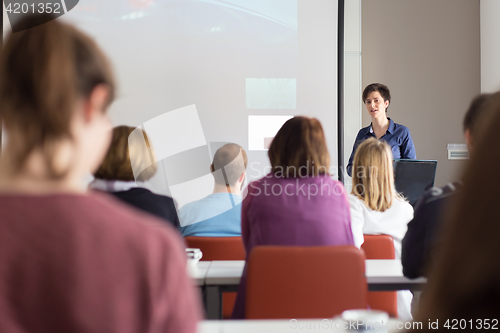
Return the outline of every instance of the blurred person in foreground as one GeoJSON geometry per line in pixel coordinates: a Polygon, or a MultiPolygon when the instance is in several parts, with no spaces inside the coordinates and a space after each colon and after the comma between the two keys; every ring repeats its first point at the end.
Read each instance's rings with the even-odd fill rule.
{"type": "Polygon", "coordinates": [[[500,164],[500,138],[498,134],[498,126],[500,122],[500,93],[495,93],[489,101],[478,125],[482,130],[474,136],[474,152],[467,166],[463,181],[463,188],[454,200],[443,225],[441,236],[442,240],[429,274],[427,286],[422,295],[415,320],[425,322],[438,320],[440,330],[447,330],[446,323],[452,326],[455,318],[468,331],[498,327],[500,308],[500,262],[497,258],[500,251],[500,243],[498,239],[500,232],[500,211],[498,207],[498,196],[497,192],[500,187],[500,174],[497,169],[500,164]]]}
{"type": "Polygon", "coordinates": [[[213,162],[210,166],[210,170],[214,178],[214,189],[212,194],[200,200],[186,204],[180,209],[179,213],[182,224],[181,230],[183,237],[193,236],[216,237],[228,237],[241,236],[241,204],[242,200],[241,189],[246,175],[247,157],[245,150],[240,146],[233,143],[229,143],[218,149],[214,156],[213,162]]]}
{"type": "Polygon", "coordinates": [[[147,189],[147,181],[153,177],[157,170],[154,151],[147,135],[142,129],[126,126],[119,126],[114,128],[110,147],[101,165],[94,175],[95,179],[89,186],[90,189],[107,192],[125,203],[152,214],[169,222],[178,229],[180,226],[173,198],[167,196],[156,194],[147,189]],[[138,174],[136,178],[134,175],[134,171],[138,174]]]}
{"type": "Polygon", "coordinates": [[[0,65],[0,107],[8,138],[0,160],[0,319],[0,332],[90,332],[95,333],[184,332],[195,333],[201,314],[199,300],[193,285],[186,272],[186,255],[180,238],[174,230],[160,220],[142,213],[99,193],[86,193],[84,177],[98,168],[106,152],[111,138],[111,126],[105,111],[114,97],[114,80],[107,59],[92,39],[71,26],[49,16],[41,15],[26,23],[40,25],[10,35],[4,47],[0,65]]]}
{"type": "MultiPolygon", "coordinates": [[[[396,259],[401,259],[401,242],[407,230],[407,224],[413,217],[413,208],[403,197],[396,192],[394,184],[393,167],[393,157],[390,146],[383,141],[372,138],[368,138],[358,146],[353,161],[352,192],[349,196],[349,200],[351,215],[351,222],[354,240],[356,247],[360,248],[364,241],[364,234],[387,234],[393,238],[396,259]]],[[[397,296],[398,318],[402,320],[412,320],[411,307],[412,295],[409,290],[399,290],[397,296]]]]}
{"type": "MultiPolygon", "coordinates": [[[[462,186],[462,182],[459,181],[450,183],[443,187],[434,187],[424,192],[415,207],[415,212],[413,220],[408,225],[408,229],[402,243],[402,262],[404,275],[410,278],[414,278],[427,275],[427,269],[434,257],[435,250],[440,242],[439,231],[444,214],[450,203],[459,192],[462,186]]],[[[475,139],[481,131],[478,128],[478,120],[484,112],[488,102],[492,95],[490,94],[481,94],[473,99],[464,117],[463,124],[463,130],[468,149],[471,156],[474,152],[475,139]]]]}

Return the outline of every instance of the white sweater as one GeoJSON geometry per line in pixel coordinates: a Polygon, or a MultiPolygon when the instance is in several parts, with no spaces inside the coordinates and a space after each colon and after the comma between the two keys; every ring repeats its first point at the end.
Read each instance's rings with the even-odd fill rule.
{"type": "MultiPolygon", "coordinates": [[[[367,207],[363,201],[354,195],[350,194],[349,200],[351,215],[351,225],[355,246],[360,248],[364,241],[364,234],[386,234],[393,237],[396,257],[396,259],[401,259],[401,246],[402,240],[407,230],[407,225],[413,218],[413,208],[408,202],[398,199],[393,200],[391,207],[383,212],[375,211],[367,207]]],[[[411,309],[412,294],[409,290],[398,291],[398,316],[400,320],[412,320],[411,309]]]]}
{"type": "Polygon", "coordinates": [[[351,215],[351,224],[354,241],[356,247],[360,248],[364,241],[363,234],[386,234],[392,236],[394,240],[396,259],[401,259],[401,243],[407,230],[407,225],[413,218],[413,208],[408,202],[398,199],[394,199],[390,208],[383,212],[375,211],[365,205],[363,201],[354,195],[350,193],[349,200],[351,215]]]}

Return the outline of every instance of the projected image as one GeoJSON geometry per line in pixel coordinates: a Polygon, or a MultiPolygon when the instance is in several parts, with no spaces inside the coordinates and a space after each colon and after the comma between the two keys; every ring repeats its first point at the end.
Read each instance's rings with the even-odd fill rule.
{"type": "Polygon", "coordinates": [[[248,119],[249,146],[249,150],[267,150],[276,134],[286,121],[294,117],[292,116],[259,116],[249,116],[248,119]]]}
{"type": "Polygon", "coordinates": [[[246,78],[246,108],[251,109],[296,109],[296,99],[297,92],[296,85],[296,79],[290,78],[246,78]]]}
{"type": "MultiPolygon", "coordinates": [[[[291,117],[285,114],[301,114],[315,116],[317,112],[335,110],[336,102],[331,92],[335,90],[336,21],[335,1],[326,1],[313,5],[305,0],[242,0],[80,0],[78,6],[61,17],[64,21],[71,22],[96,39],[110,59],[117,77],[119,89],[116,100],[108,112],[114,125],[127,124],[133,126],[145,124],[144,129],[156,138],[162,136],[163,142],[156,145],[158,157],[172,171],[170,160],[175,158],[190,159],[188,151],[198,147],[206,151],[198,158],[206,160],[207,151],[215,151],[207,146],[209,142],[234,142],[249,150],[265,153],[282,124],[291,117]],[[196,103],[200,120],[189,122],[190,126],[180,126],[170,129],[169,125],[177,121],[175,112],[162,119],[165,113],[196,103]],[[327,45],[332,50],[317,52],[318,47],[327,45]],[[300,97],[308,103],[298,105],[300,97]],[[314,85],[302,84],[305,82],[319,82],[314,85]],[[309,101],[314,101],[313,108],[308,105],[309,101]],[[273,110],[291,110],[278,113],[273,110]]],[[[208,184],[214,180],[191,168],[188,177],[177,171],[167,174],[161,168],[157,174],[162,177],[161,183],[168,183],[171,194],[179,198],[179,204],[195,198],[180,199],[188,192],[183,183],[200,182],[193,193],[203,196],[213,189],[208,184]]],[[[335,115],[332,111],[330,116],[322,118],[330,124],[335,124],[335,115]]],[[[264,157],[259,165],[264,165],[268,159],[264,157]]],[[[195,114],[187,111],[186,116],[195,114]]]]}
{"type": "MultiPolygon", "coordinates": [[[[161,168],[169,187],[170,193],[180,206],[205,196],[211,192],[213,185],[212,177],[209,173],[210,157],[208,153],[208,147],[198,113],[195,105],[191,105],[165,113],[145,122],[142,127],[146,132],[155,148],[155,162],[161,162],[161,168]]],[[[135,168],[134,154],[130,153],[135,177],[142,172],[142,168],[135,168]]],[[[129,140],[143,140],[141,136],[130,136],[129,140]]]]}
{"type": "Polygon", "coordinates": [[[220,219],[224,221],[229,216],[233,218],[241,216],[240,205],[244,195],[241,191],[245,182],[245,171],[247,164],[247,157],[243,148],[237,144],[226,142],[215,142],[207,143],[197,110],[195,105],[190,105],[164,114],[146,122],[131,133],[128,138],[128,148],[134,179],[138,181],[140,176],[154,165],[155,173],[158,168],[160,177],[151,176],[146,187],[158,188],[158,185],[168,187],[169,193],[175,201],[181,227],[185,228],[203,221],[217,224],[220,219]]]}

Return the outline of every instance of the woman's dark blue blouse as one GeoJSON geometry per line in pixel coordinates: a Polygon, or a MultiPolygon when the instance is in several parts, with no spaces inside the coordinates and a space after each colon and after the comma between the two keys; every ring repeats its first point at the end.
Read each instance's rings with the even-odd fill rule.
{"type": "MultiPolygon", "coordinates": [[[[386,133],[379,139],[388,143],[392,150],[393,158],[396,159],[416,159],[416,152],[410,132],[408,128],[400,124],[394,123],[392,119],[388,118],[390,123],[386,133]]],[[[357,148],[362,142],[371,137],[377,138],[372,128],[371,124],[368,126],[363,128],[358,132],[347,167],[347,172],[349,176],[352,176],[352,169],[353,159],[357,148]]]]}

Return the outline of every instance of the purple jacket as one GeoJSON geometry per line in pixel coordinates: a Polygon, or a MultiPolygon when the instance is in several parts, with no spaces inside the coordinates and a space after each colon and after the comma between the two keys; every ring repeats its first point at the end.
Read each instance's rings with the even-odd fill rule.
{"type": "MultiPolygon", "coordinates": [[[[255,246],[262,245],[319,246],[324,245],[354,245],[351,227],[350,210],[346,193],[342,184],[328,176],[324,176],[304,178],[278,178],[270,174],[265,177],[248,185],[248,193],[243,201],[242,210],[242,237],[246,252],[247,260],[251,251],[255,246]]],[[[233,314],[233,319],[243,319],[245,310],[246,268],[239,287],[238,294],[233,314]]]]}

